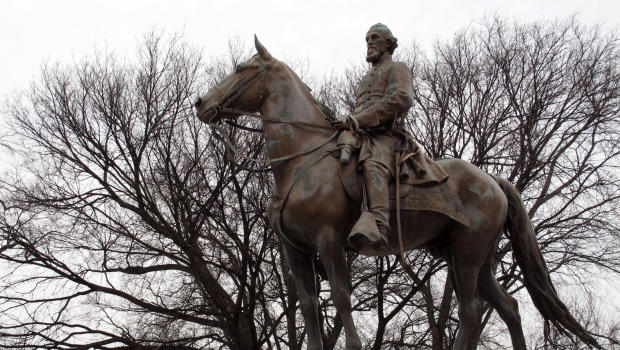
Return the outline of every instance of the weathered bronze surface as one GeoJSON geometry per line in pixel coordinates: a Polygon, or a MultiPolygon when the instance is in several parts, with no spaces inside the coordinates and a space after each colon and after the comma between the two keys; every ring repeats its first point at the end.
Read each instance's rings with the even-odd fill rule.
{"type": "Polygon", "coordinates": [[[362,229],[352,231],[349,238],[355,245],[360,245],[360,240],[366,238],[374,243],[380,238],[387,243],[390,224],[388,186],[389,180],[394,175],[395,159],[394,155],[400,141],[392,132],[395,122],[404,117],[413,103],[412,78],[408,68],[403,62],[396,62],[392,61],[392,55],[397,46],[397,40],[386,26],[382,24],[374,24],[366,34],[367,54],[366,60],[371,64],[371,68],[361,80],[356,97],[357,101],[352,119],[356,121],[360,128],[367,131],[362,136],[359,160],[365,180],[365,184],[370,212],[374,215],[379,232],[375,232],[374,228],[366,231],[362,229]]]}
{"type": "MultiPolygon", "coordinates": [[[[285,157],[286,161],[273,163],[274,195],[267,208],[271,226],[280,235],[286,260],[295,280],[307,332],[308,349],[322,349],[321,331],[319,325],[313,261],[316,253],[320,256],[328,277],[334,302],[345,328],[347,349],[361,349],[361,343],[352,317],[345,259],[348,233],[358,218],[359,203],[347,194],[340,178],[340,160],[332,155],[337,148],[335,134],[305,85],[289,67],[275,58],[255,39],[258,54],[239,66],[236,70],[197,102],[197,116],[206,123],[215,123],[224,118],[238,117],[230,108],[244,110],[245,114],[259,112],[264,118],[263,127],[269,158],[285,157]]],[[[492,269],[495,245],[505,227],[509,230],[515,257],[524,273],[524,282],[535,304],[545,318],[577,335],[585,342],[592,345],[597,343],[569,314],[553,288],[526,211],[516,189],[505,180],[492,177],[469,163],[458,159],[450,159],[437,162],[448,175],[447,183],[454,188],[463,207],[463,225],[445,215],[430,211],[407,210],[402,212],[405,249],[425,247],[444,252],[458,297],[460,325],[454,349],[476,349],[481,307],[479,296],[493,306],[508,326],[514,349],[526,350],[517,303],[496,281],[492,269]]],[[[362,81],[360,100],[354,116],[362,128],[377,126],[385,129],[410,107],[410,76],[403,64],[392,62],[385,30],[374,26],[368,33],[368,59],[374,67],[362,81]],[[390,88],[396,92],[398,102],[380,107],[390,88]],[[372,103],[364,102],[367,96],[372,103]]],[[[375,135],[366,139],[360,158],[383,167],[380,180],[387,188],[387,166],[383,163],[382,150],[377,153],[373,144],[384,140],[375,135]]],[[[398,250],[394,233],[389,231],[387,246],[380,248],[360,247],[376,254],[391,254],[398,250]]]]}

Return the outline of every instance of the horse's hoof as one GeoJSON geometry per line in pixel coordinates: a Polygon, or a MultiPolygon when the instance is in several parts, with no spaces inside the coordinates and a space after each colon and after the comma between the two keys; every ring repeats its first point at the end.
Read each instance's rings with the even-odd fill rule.
{"type": "Polygon", "coordinates": [[[346,350],[360,350],[362,349],[362,345],[360,340],[358,338],[356,341],[348,342],[346,346],[346,350]]]}

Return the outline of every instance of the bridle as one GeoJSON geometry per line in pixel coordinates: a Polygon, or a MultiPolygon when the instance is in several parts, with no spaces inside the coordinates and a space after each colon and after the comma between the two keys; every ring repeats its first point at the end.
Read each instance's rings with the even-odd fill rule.
{"type": "MultiPolygon", "coordinates": [[[[260,59],[256,58],[262,65],[250,75],[246,77],[242,80],[234,87],[230,91],[227,96],[223,98],[221,103],[213,107],[215,114],[212,118],[214,118],[222,111],[227,112],[227,106],[244,92],[252,81],[258,77],[263,76],[262,82],[259,95],[259,100],[261,100],[264,95],[265,86],[265,81],[263,73],[271,70],[272,66],[271,64],[262,62],[260,59]]],[[[237,64],[236,70],[239,70],[241,66],[237,64]]],[[[233,114],[235,112],[229,111],[233,114]]]]}
{"type": "Polygon", "coordinates": [[[228,108],[227,106],[245,91],[250,82],[259,77],[262,76],[262,81],[259,94],[259,100],[263,99],[265,92],[265,80],[263,75],[261,74],[272,69],[272,64],[262,62],[257,58],[261,63],[261,67],[259,68],[249,76],[244,78],[238,85],[231,89],[227,96],[223,98],[221,103],[213,107],[209,110],[205,111],[205,113],[211,110],[213,110],[215,114],[210,118],[212,119],[218,116],[222,112],[230,113],[238,115],[244,115],[249,116],[266,121],[277,123],[282,123],[319,129],[340,130],[332,125],[323,125],[311,123],[295,121],[288,121],[270,117],[265,115],[261,115],[233,108],[228,108]]]}
{"type": "MultiPolygon", "coordinates": [[[[259,95],[259,100],[263,99],[265,92],[265,77],[264,73],[272,69],[272,64],[266,63],[257,58],[261,63],[261,67],[235,85],[223,99],[221,103],[202,113],[206,113],[213,110],[214,114],[211,119],[215,118],[222,112],[248,116],[265,121],[277,123],[289,124],[294,126],[321,129],[335,130],[333,134],[324,142],[307,150],[298,152],[290,155],[269,159],[259,159],[250,157],[243,154],[236,148],[224,129],[221,125],[214,121],[208,124],[218,132],[213,133],[217,139],[224,143],[228,151],[242,158],[255,163],[269,164],[286,161],[303,155],[311,153],[321,148],[336,138],[336,137],[341,130],[331,125],[325,125],[296,121],[289,121],[249,112],[233,108],[226,107],[244,92],[245,92],[250,83],[256,79],[262,77],[261,85],[259,95]]],[[[260,131],[256,129],[241,128],[251,131],[260,131]]],[[[241,127],[240,125],[231,123],[232,126],[241,127]]]]}

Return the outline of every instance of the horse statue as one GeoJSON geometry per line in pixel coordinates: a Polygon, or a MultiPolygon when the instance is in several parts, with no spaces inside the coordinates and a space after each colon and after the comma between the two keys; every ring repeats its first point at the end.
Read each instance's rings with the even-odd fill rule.
{"type": "MultiPolygon", "coordinates": [[[[346,337],[346,349],[361,349],[362,345],[352,316],[345,250],[348,245],[347,236],[360,214],[360,203],[348,193],[341,179],[341,165],[337,157],[331,156],[336,146],[336,130],[329,122],[307,87],[287,65],[275,59],[255,37],[256,55],[236,67],[235,71],[196,102],[197,118],[217,128],[218,121],[243,115],[261,118],[268,157],[273,160],[274,196],[267,208],[271,227],[280,235],[285,259],[294,279],[306,328],[308,349],[323,349],[317,308],[318,296],[315,287],[314,259],[318,253],[326,272],[335,306],[342,320],[346,337]]],[[[523,272],[523,282],[540,313],[561,331],[573,333],[589,346],[599,347],[596,341],[570,314],[558,297],[551,281],[528,216],[518,191],[506,180],[492,176],[463,160],[445,159],[436,162],[449,174],[448,180],[462,203],[465,226],[448,216],[425,210],[405,210],[399,213],[404,231],[400,248],[396,232],[390,232],[388,245],[383,247],[357,247],[363,255],[386,255],[398,253],[401,247],[407,250],[422,248],[439,253],[447,261],[459,303],[458,314],[460,323],[454,350],[476,349],[481,315],[481,298],[494,307],[507,326],[514,350],[527,350],[516,300],[499,285],[493,273],[494,251],[502,230],[509,230],[515,258],[523,272]]],[[[396,223],[391,223],[392,231],[396,231],[396,223]]]]}

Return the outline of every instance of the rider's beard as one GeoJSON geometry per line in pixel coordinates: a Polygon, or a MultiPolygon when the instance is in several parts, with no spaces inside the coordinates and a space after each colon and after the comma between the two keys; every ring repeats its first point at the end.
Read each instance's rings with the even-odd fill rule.
{"type": "Polygon", "coordinates": [[[373,47],[369,47],[367,51],[366,61],[370,63],[373,63],[377,61],[381,55],[381,54],[377,49],[373,47]]]}

